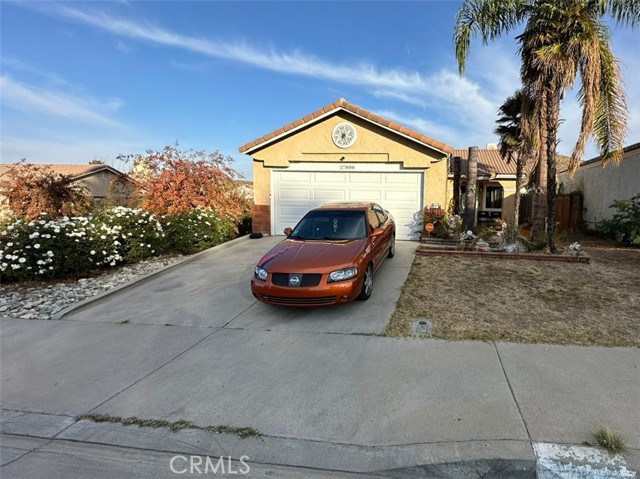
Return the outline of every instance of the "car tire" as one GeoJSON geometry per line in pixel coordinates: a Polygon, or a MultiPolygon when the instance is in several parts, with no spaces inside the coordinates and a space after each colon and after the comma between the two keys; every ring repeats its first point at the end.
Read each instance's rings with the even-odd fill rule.
{"type": "Polygon", "coordinates": [[[364,278],[361,292],[357,298],[357,300],[364,301],[368,300],[371,296],[373,288],[373,268],[371,264],[369,264],[366,269],[364,278]]]}
{"type": "Polygon", "coordinates": [[[392,258],[395,256],[396,250],[395,239],[395,235],[393,235],[390,244],[389,252],[388,254],[388,258],[392,258]]]}

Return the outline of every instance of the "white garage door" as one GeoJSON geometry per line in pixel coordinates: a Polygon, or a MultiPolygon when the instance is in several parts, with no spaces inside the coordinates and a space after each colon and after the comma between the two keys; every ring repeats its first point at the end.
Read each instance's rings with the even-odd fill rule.
{"type": "Polygon", "coordinates": [[[391,212],[396,222],[398,239],[416,239],[419,226],[416,220],[416,214],[421,210],[423,174],[419,172],[359,172],[355,173],[335,172],[279,171],[272,169],[272,196],[273,234],[281,234],[286,227],[294,227],[304,214],[313,208],[329,202],[354,201],[374,202],[391,212]]]}

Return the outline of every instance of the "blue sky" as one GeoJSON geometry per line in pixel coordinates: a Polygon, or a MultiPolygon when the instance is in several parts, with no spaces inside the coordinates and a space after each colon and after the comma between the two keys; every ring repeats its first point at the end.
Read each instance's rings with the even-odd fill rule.
{"type": "MultiPolygon", "coordinates": [[[[458,75],[451,39],[458,1],[298,2],[205,2],[1,2],[1,110],[2,163],[26,159],[33,162],[82,163],[98,159],[127,170],[115,157],[180,143],[181,148],[221,152],[235,157],[235,168],[251,179],[251,158],[238,153],[238,147],[342,97],[350,102],[459,148],[496,142],[492,132],[498,105],[519,86],[519,59],[514,37],[506,37],[485,47],[475,40],[464,77],[458,75]]],[[[612,45],[622,64],[630,117],[627,145],[640,141],[640,66],[638,31],[612,27],[612,45]]],[[[569,153],[576,139],[581,114],[573,92],[563,102],[560,153],[569,153]]],[[[584,159],[597,155],[592,144],[584,159]]]]}

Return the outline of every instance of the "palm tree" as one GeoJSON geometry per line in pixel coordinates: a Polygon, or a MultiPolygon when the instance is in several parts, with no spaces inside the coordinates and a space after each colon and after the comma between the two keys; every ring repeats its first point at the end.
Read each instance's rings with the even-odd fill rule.
{"type": "Polygon", "coordinates": [[[521,77],[525,91],[536,99],[532,109],[535,124],[541,128],[542,142],[538,152],[538,162],[546,158],[547,208],[546,230],[549,249],[557,253],[554,237],[555,226],[556,160],[557,133],[560,121],[560,103],[567,89],[571,89],[578,76],[581,82],[579,98],[582,108],[581,128],[572,153],[569,168],[572,173],[578,167],[588,139],[594,137],[604,161],[620,162],[626,131],[627,111],[625,97],[621,82],[619,66],[610,48],[608,27],[604,22],[605,15],[610,15],[619,24],[625,24],[635,27],[640,21],[640,2],[636,0],[465,0],[457,15],[454,37],[457,59],[460,73],[464,73],[471,37],[479,33],[484,45],[524,23],[524,32],[515,38],[519,44],[522,63],[521,77]]]}
{"type": "Polygon", "coordinates": [[[501,156],[509,163],[516,162],[516,178],[514,208],[514,214],[512,220],[513,227],[517,228],[519,224],[520,190],[522,186],[522,181],[523,173],[528,161],[529,153],[529,142],[524,140],[522,130],[523,120],[522,113],[524,108],[530,111],[528,105],[533,101],[525,93],[523,89],[517,89],[513,96],[508,97],[498,109],[499,116],[496,122],[497,125],[494,131],[499,136],[499,141],[498,145],[501,156]]]}

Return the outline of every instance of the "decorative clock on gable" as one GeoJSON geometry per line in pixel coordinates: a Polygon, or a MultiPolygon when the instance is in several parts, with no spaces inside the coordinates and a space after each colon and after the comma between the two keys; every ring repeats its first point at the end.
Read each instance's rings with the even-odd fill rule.
{"type": "Polygon", "coordinates": [[[350,123],[342,122],[335,126],[332,133],[332,137],[334,144],[340,148],[347,148],[351,146],[355,143],[356,139],[356,130],[350,123]]]}

